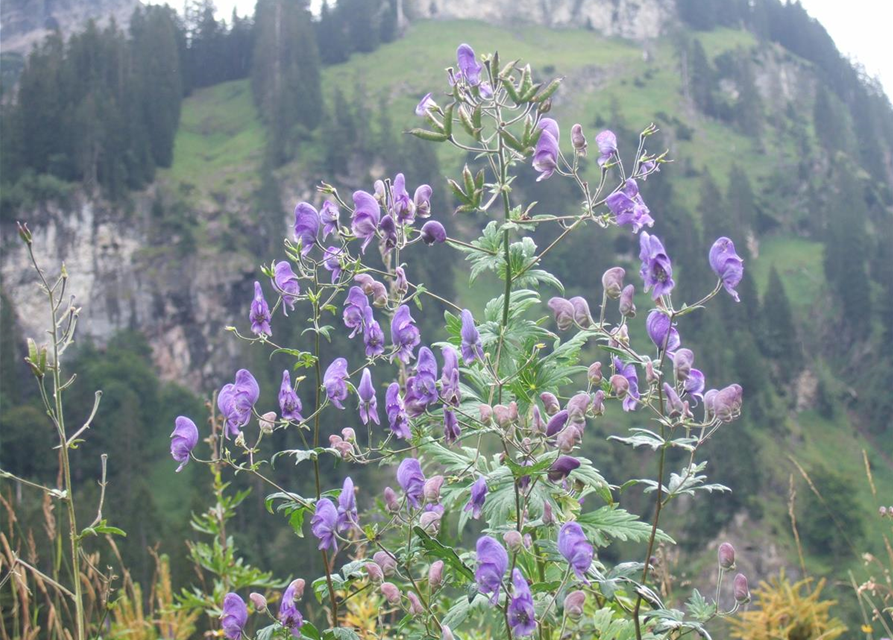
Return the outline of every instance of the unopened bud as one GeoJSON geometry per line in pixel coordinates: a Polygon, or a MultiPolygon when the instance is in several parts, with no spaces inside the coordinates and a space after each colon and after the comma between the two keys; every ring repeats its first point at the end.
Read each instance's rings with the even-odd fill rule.
{"type": "Polygon", "coordinates": [[[441,475],[436,475],[426,480],[423,486],[423,494],[427,502],[436,503],[439,501],[441,488],[444,482],[444,477],[441,475]]]}
{"type": "Polygon", "coordinates": [[[397,292],[403,295],[408,291],[408,282],[406,277],[405,272],[402,267],[397,267],[395,271],[396,275],[395,285],[397,292]]]}
{"type": "Polygon", "coordinates": [[[489,424],[493,416],[493,409],[490,405],[484,404],[479,405],[480,421],[485,424],[489,424]]]}
{"type": "Polygon", "coordinates": [[[594,393],[592,397],[592,409],[593,415],[598,416],[603,414],[605,410],[604,400],[605,396],[604,392],[600,389],[594,393]]]}
{"type": "Polygon", "coordinates": [[[386,288],[381,282],[375,281],[371,287],[371,293],[373,300],[373,305],[377,307],[383,307],[387,305],[388,300],[388,296],[386,288]]]}
{"type": "Polygon", "coordinates": [[[655,372],[653,362],[650,360],[648,360],[645,365],[646,377],[646,382],[650,385],[657,383],[659,379],[655,372]]]}
{"type": "Polygon", "coordinates": [[[571,138],[572,144],[577,154],[585,156],[587,152],[587,142],[581,124],[574,124],[571,130],[571,138]]]}
{"type": "Polygon", "coordinates": [[[16,222],[19,237],[29,246],[32,244],[33,240],[31,232],[28,228],[27,223],[16,222]]]}
{"type": "Polygon", "coordinates": [[[383,582],[380,586],[380,591],[391,605],[398,605],[401,600],[401,592],[393,583],[387,582],[383,582]]]}
{"type": "Polygon", "coordinates": [[[678,417],[683,415],[685,410],[685,406],[674,388],[667,383],[663,383],[663,390],[669,412],[670,417],[678,417]]]}
{"type": "Polygon", "coordinates": [[[454,636],[451,631],[450,627],[446,625],[442,625],[442,636],[441,640],[455,640],[454,636]]]}
{"type": "Polygon", "coordinates": [[[588,303],[582,296],[575,296],[569,300],[574,309],[573,318],[575,323],[582,328],[589,328],[593,323],[588,303]]]}
{"type": "Polygon", "coordinates": [[[574,323],[574,318],[575,312],[574,305],[569,301],[560,297],[553,297],[548,301],[548,305],[552,312],[559,330],[564,331],[570,328],[574,323]]]}
{"type": "Polygon", "coordinates": [[[387,576],[393,575],[397,567],[396,560],[389,554],[384,551],[378,551],[373,556],[373,560],[381,569],[384,575],[387,576]]]}
{"type": "Polygon", "coordinates": [[[693,366],[694,356],[693,352],[687,348],[679,348],[673,356],[674,362],[674,370],[677,381],[683,382],[688,379],[693,366]]]}
{"type": "Polygon", "coordinates": [[[636,307],[634,303],[635,288],[633,284],[628,284],[621,292],[619,303],[619,310],[622,315],[629,318],[635,317],[636,313],[636,307]]]}
{"type": "Polygon", "coordinates": [[[612,330],[610,335],[609,346],[614,348],[618,348],[629,344],[629,336],[628,325],[625,324],[612,330]]]}
{"type": "Polygon", "coordinates": [[[549,392],[544,392],[540,394],[540,399],[543,403],[546,414],[552,416],[560,410],[560,405],[556,396],[549,392]]]}
{"type": "Polygon", "coordinates": [[[508,406],[499,404],[493,407],[493,413],[497,424],[502,428],[506,428],[512,421],[510,408],[508,406]]]}
{"type": "Polygon", "coordinates": [[[389,487],[385,487],[384,492],[384,499],[388,510],[394,512],[399,511],[399,501],[395,492],[389,487]]]}
{"type": "Polygon", "coordinates": [[[887,514],[887,509],[885,506],[881,506],[878,511],[880,516],[881,517],[885,517],[887,514]]]}
{"type": "Polygon", "coordinates": [[[623,281],[625,274],[625,269],[621,267],[612,267],[604,272],[602,276],[602,282],[605,294],[608,298],[615,299],[620,298],[623,291],[623,281]]]}
{"type": "Polygon", "coordinates": [[[442,584],[443,578],[444,561],[438,560],[431,564],[428,574],[428,581],[430,589],[436,589],[442,584]]]}
{"type": "Polygon", "coordinates": [[[275,422],[277,417],[276,413],[271,411],[263,414],[258,422],[260,431],[266,434],[269,434],[273,432],[275,422]]]}
{"type": "Polygon", "coordinates": [[[420,615],[424,613],[424,609],[417,595],[411,591],[407,591],[407,598],[410,604],[409,609],[410,614],[415,615],[420,615]]]}
{"type": "Polygon", "coordinates": [[[625,396],[629,389],[629,381],[623,376],[619,374],[615,374],[610,379],[610,384],[614,394],[617,398],[621,398],[625,396]]]}
{"type": "Polygon", "coordinates": [[[545,433],[546,428],[546,424],[543,419],[538,405],[534,404],[531,415],[530,425],[531,431],[535,434],[545,433]]]}
{"type": "Polygon", "coordinates": [[[354,276],[354,280],[361,288],[366,295],[369,295],[373,293],[373,286],[376,281],[372,276],[366,273],[362,273],[354,276]]]}
{"type": "Polygon", "coordinates": [[[734,596],[737,603],[744,604],[750,600],[750,595],[747,578],[742,574],[740,573],[735,576],[733,584],[734,586],[734,596]]]}
{"type": "Polygon", "coordinates": [[[729,542],[723,542],[718,549],[718,562],[720,567],[724,570],[729,570],[735,568],[735,549],[729,542]]]}
{"type": "Polygon", "coordinates": [[[364,565],[369,579],[373,582],[378,583],[382,582],[384,577],[382,570],[380,566],[374,562],[369,562],[364,565]]]}
{"type": "Polygon", "coordinates": [[[256,612],[263,613],[267,608],[267,603],[266,598],[262,595],[253,591],[249,596],[249,598],[253,605],[256,612]]]}
{"type": "Polygon", "coordinates": [[[356,435],[355,430],[349,427],[343,428],[341,433],[344,440],[351,443],[356,442],[356,435]]]}
{"type": "Polygon", "coordinates": [[[516,530],[510,530],[504,534],[503,538],[508,548],[513,551],[519,551],[523,546],[523,539],[521,533],[516,530]]]}
{"type": "Polygon", "coordinates": [[[442,514],[436,511],[427,511],[422,514],[419,521],[421,528],[431,535],[435,535],[439,532],[442,514]]]}
{"type": "Polygon", "coordinates": [[[548,500],[543,503],[543,508],[542,523],[548,525],[554,523],[554,518],[552,508],[550,503],[548,500]]]}
{"type": "Polygon", "coordinates": [[[298,578],[290,583],[290,587],[294,586],[294,593],[293,597],[295,601],[302,600],[306,583],[304,579],[298,578]]]}
{"type": "Polygon", "coordinates": [[[584,591],[580,590],[572,591],[565,597],[564,604],[564,610],[566,615],[573,619],[578,619],[583,615],[583,611],[586,599],[586,595],[584,591]]]}
{"type": "Polygon", "coordinates": [[[587,374],[589,382],[593,386],[597,386],[601,384],[602,378],[602,362],[595,362],[589,366],[587,374]]]}

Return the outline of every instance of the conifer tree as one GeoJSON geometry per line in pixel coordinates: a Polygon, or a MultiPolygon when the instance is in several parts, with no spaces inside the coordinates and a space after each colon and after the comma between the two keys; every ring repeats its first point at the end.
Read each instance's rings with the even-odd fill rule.
{"type": "Polygon", "coordinates": [[[770,270],[767,288],[762,301],[763,319],[763,327],[761,344],[763,353],[780,364],[783,372],[788,372],[783,378],[790,380],[797,371],[802,367],[803,361],[801,349],[793,319],[792,310],[781,279],[774,265],[770,270]]]}

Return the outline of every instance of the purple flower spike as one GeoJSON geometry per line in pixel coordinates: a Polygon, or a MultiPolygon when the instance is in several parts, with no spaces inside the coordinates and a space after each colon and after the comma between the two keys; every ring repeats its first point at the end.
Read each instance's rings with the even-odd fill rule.
{"type": "Polygon", "coordinates": [[[452,445],[458,440],[461,434],[461,431],[456,414],[453,410],[445,408],[443,412],[444,416],[444,439],[447,445],[452,445]]]}
{"type": "Polygon", "coordinates": [[[593,558],[593,547],[588,541],[580,525],[575,522],[568,522],[561,527],[558,537],[558,550],[567,561],[578,578],[588,584],[586,573],[590,568],[593,558]]]}
{"type": "Polygon", "coordinates": [[[397,471],[397,480],[404,492],[410,505],[414,508],[420,508],[423,497],[425,478],[419,462],[416,458],[406,458],[400,464],[397,471]]]}
{"type": "Polygon", "coordinates": [[[381,233],[380,247],[383,255],[385,255],[397,246],[398,241],[396,224],[393,218],[389,213],[381,218],[379,229],[381,233]]]}
{"type": "Polygon", "coordinates": [[[477,565],[475,576],[479,591],[485,595],[489,595],[491,604],[496,604],[502,585],[502,580],[508,567],[509,561],[507,552],[499,542],[490,536],[484,536],[478,539],[476,546],[477,565]]]}
{"type": "Polygon", "coordinates": [[[190,454],[197,444],[199,439],[199,432],[194,422],[186,416],[178,416],[175,421],[175,428],[171,435],[171,454],[174,460],[180,463],[176,471],[181,471],[188,462],[190,458],[190,454]]]}
{"type": "Polygon", "coordinates": [[[343,270],[341,264],[341,257],[344,252],[341,248],[329,246],[324,251],[323,265],[326,270],[332,272],[331,282],[334,283],[338,281],[343,270]]]}
{"type": "Polygon", "coordinates": [[[424,184],[418,187],[414,193],[413,199],[416,215],[421,218],[428,218],[431,214],[431,204],[430,202],[433,191],[430,185],[424,184]]]}
{"type": "Polygon", "coordinates": [[[414,375],[407,380],[407,392],[405,400],[409,416],[421,415],[429,405],[435,403],[438,398],[438,392],[436,387],[437,369],[436,359],[428,347],[422,347],[419,351],[418,362],[415,369],[414,375]]]}
{"type": "Polygon", "coordinates": [[[251,331],[257,335],[264,335],[268,336],[272,335],[270,323],[271,319],[270,309],[264,297],[263,291],[260,283],[256,281],[254,284],[254,297],[250,307],[250,313],[251,331]]]}
{"type": "Polygon", "coordinates": [[[357,390],[360,399],[359,408],[359,412],[361,420],[364,425],[368,424],[370,418],[376,424],[380,424],[377,408],[377,400],[374,387],[372,382],[371,373],[367,367],[363,369],[360,385],[357,390]]]}
{"type": "Polygon", "coordinates": [[[316,242],[320,224],[320,219],[319,214],[313,206],[305,202],[301,202],[296,206],[295,211],[294,236],[296,241],[301,243],[301,255],[307,255],[312,249],[316,242]]]}
{"type": "Polygon", "coordinates": [[[665,350],[669,353],[673,353],[680,345],[680,340],[678,332],[672,325],[670,318],[664,313],[654,308],[649,314],[646,321],[646,329],[649,336],[652,341],[658,349],[665,350]]]}
{"type": "Polygon", "coordinates": [[[346,477],[343,483],[341,494],[339,494],[337,512],[337,531],[342,532],[347,531],[358,523],[358,516],[354,486],[352,479],[350,477],[346,477]]]}
{"type": "Polygon", "coordinates": [[[638,385],[638,375],[634,363],[629,363],[625,364],[618,358],[614,356],[613,363],[617,374],[626,379],[628,383],[628,389],[623,401],[623,409],[627,412],[634,411],[637,407],[637,401],[640,397],[638,385]]]}
{"type": "Polygon", "coordinates": [[[400,395],[400,387],[398,383],[394,382],[389,385],[386,394],[386,411],[388,418],[390,428],[397,438],[406,439],[408,440],[411,436],[407,414],[406,414],[404,402],[400,395]]]}
{"type": "Polygon", "coordinates": [[[465,506],[464,511],[471,511],[473,519],[479,519],[485,500],[488,490],[486,480],[482,475],[471,485],[471,496],[469,501],[465,506]]]}
{"type": "Polygon", "coordinates": [[[289,585],[283,594],[277,618],[282,626],[289,630],[294,638],[300,638],[301,634],[300,629],[303,625],[304,621],[301,613],[296,606],[296,602],[299,597],[297,593],[299,586],[303,581],[299,580],[294,580],[289,585]]]}
{"type": "Polygon", "coordinates": [[[241,428],[248,424],[252,414],[252,410],[259,398],[260,391],[256,380],[248,370],[242,369],[237,372],[234,383],[227,384],[220,390],[217,401],[219,409],[226,422],[227,435],[235,437],[240,433],[241,428]]]}
{"type": "Polygon", "coordinates": [[[293,388],[288,369],[284,369],[282,377],[282,380],[278,397],[281,415],[284,419],[292,421],[299,422],[303,420],[301,413],[302,407],[302,403],[293,388]]]}
{"type": "Polygon", "coordinates": [[[392,203],[392,209],[399,224],[412,224],[415,214],[414,205],[405,186],[405,179],[404,174],[398,173],[395,178],[391,189],[392,203]]]}
{"type": "Polygon", "coordinates": [[[484,67],[477,62],[474,50],[467,44],[462,43],[457,50],[457,60],[459,69],[461,76],[467,81],[469,85],[475,86],[481,83],[480,73],[484,67]]]}
{"type": "Polygon", "coordinates": [[[580,467],[581,463],[575,458],[568,456],[560,456],[550,467],[547,474],[550,481],[556,483],[560,482],[567,478],[572,471],[580,467]]]}
{"type": "Polygon", "coordinates": [[[435,109],[437,108],[437,104],[432,98],[433,93],[429,92],[419,102],[415,109],[415,114],[421,117],[425,116],[429,110],[435,109]]]}
{"type": "Polygon", "coordinates": [[[371,306],[367,306],[364,311],[364,332],[363,337],[366,356],[370,358],[380,355],[384,352],[384,334],[379,324],[374,318],[373,309],[371,306]]]}
{"type": "Polygon", "coordinates": [[[410,308],[406,305],[401,305],[397,310],[392,320],[391,327],[391,335],[392,343],[397,349],[395,356],[407,365],[414,357],[413,352],[414,348],[420,343],[420,334],[410,313],[410,308]]]}
{"type": "Polygon", "coordinates": [[[442,224],[435,220],[429,220],[422,226],[421,233],[421,238],[424,243],[429,246],[445,242],[447,236],[446,231],[442,224]]]}
{"type": "Polygon", "coordinates": [[[311,530],[314,536],[320,540],[318,547],[321,550],[331,549],[333,552],[337,552],[337,540],[335,534],[338,524],[338,511],[330,499],[323,498],[317,501],[314,514],[311,520],[311,530]]]}
{"type": "Polygon", "coordinates": [[[709,253],[709,261],[711,268],[721,280],[724,288],[733,298],[736,302],[741,301],[735,288],[741,281],[744,272],[743,261],[737,254],[732,240],[726,237],[721,237],[714,242],[709,253]]]}
{"type": "Polygon", "coordinates": [[[615,216],[618,225],[630,225],[634,233],[638,233],[644,226],[653,227],[654,221],[640,194],[636,181],[630,177],[622,189],[612,194],[604,202],[615,216]]]}
{"type": "Polygon", "coordinates": [[[508,610],[508,618],[514,637],[524,637],[529,636],[535,632],[537,626],[533,601],[529,586],[519,569],[515,568],[512,573],[513,593],[508,610]]]}
{"type": "Polygon", "coordinates": [[[461,314],[462,325],[461,326],[461,353],[465,364],[469,364],[476,359],[483,359],[483,352],[480,339],[480,333],[476,327],[472,313],[468,310],[464,309],[461,314]]]}
{"type": "Polygon", "coordinates": [[[645,291],[652,289],[652,297],[655,301],[661,296],[671,292],[675,284],[672,278],[672,264],[659,238],[646,232],[642,232],[640,236],[640,259],[642,263],[640,273],[645,285],[645,291]]]}
{"type": "Polygon", "coordinates": [[[346,327],[352,330],[349,336],[351,339],[364,327],[365,310],[368,306],[368,298],[361,288],[357,286],[351,287],[345,300],[343,315],[343,320],[346,327]]]}
{"type": "Polygon", "coordinates": [[[353,213],[351,227],[354,234],[357,238],[364,240],[360,248],[363,252],[376,234],[379,225],[380,217],[380,207],[378,202],[372,194],[359,190],[353,193],[353,200],[355,205],[355,209],[353,213]]]}
{"type": "Polygon", "coordinates": [[[559,128],[557,122],[550,118],[544,118],[537,124],[542,131],[537,143],[533,159],[533,166],[540,174],[536,181],[541,181],[549,178],[557,168],[559,148],[559,128]]]}
{"type": "Polygon", "coordinates": [[[248,613],[247,606],[243,599],[236,593],[229,593],[224,597],[221,620],[221,627],[225,636],[231,640],[240,640],[244,629],[247,623],[248,613]]]}
{"type": "Polygon", "coordinates": [[[348,364],[346,358],[336,358],[329,366],[324,375],[323,384],[328,398],[333,405],[339,409],[344,410],[342,402],[347,399],[348,394],[348,390],[346,381],[348,377],[348,364]]]}
{"type": "Polygon", "coordinates": [[[324,202],[320,212],[320,219],[323,224],[322,237],[324,241],[330,234],[337,233],[340,215],[340,211],[336,203],[328,200],[324,202]]]}
{"type": "Polygon", "coordinates": [[[274,277],[273,281],[276,288],[281,294],[283,305],[283,312],[287,317],[286,306],[293,311],[298,296],[300,293],[300,286],[298,277],[293,271],[290,264],[286,261],[281,261],[274,266],[274,277]]]}
{"type": "Polygon", "coordinates": [[[458,354],[452,346],[447,345],[442,348],[442,355],[444,363],[442,371],[441,382],[441,397],[446,404],[453,406],[458,406],[461,401],[461,394],[459,386],[459,375],[458,354]]]}
{"type": "Polygon", "coordinates": [[[609,130],[604,130],[596,136],[596,144],[599,150],[600,155],[598,159],[599,166],[602,167],[611,160],[614,155],[618,151],[616,134],[609,130]]]}

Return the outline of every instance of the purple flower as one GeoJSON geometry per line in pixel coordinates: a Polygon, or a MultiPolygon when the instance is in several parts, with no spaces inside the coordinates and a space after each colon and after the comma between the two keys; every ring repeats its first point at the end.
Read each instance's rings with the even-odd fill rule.
{"type": "Polygon", "coordinates": [[[428,220],[422,227],[421,232],[421,238],[424,243],[429,246],[445,242],[447,236],[446,231],[442,224],[435,220],[428,220]]]}
{"type": "Polygon", "coordinates": [[[422,347],[419,351],[418,362],[415,369],[414,375],[409,378],[406,383],[407,389],[405,400],[409,416],[417,416],[425,412],[427,406],[436,402],[438,398],[438,394],[436,386],[437,370],[436,358],[428,347],[422,347]]]}
{"type": "Polygon", "coordinates": [[[236,593],[228,593],[224,598],[221,619],[221,626],[225,636],[231,640],[239,640],[242,636],[243,630],[247,622],[248,614],[247,606],[243,599],[236,593]]]}
{"type": "Polygon", "coordinates": [[[474,50],[467,44],[462,43],[457,50],[457,61],[461,77],[467,81],[469,85],[475,86],[479,84],[481,80],[480,76],[483,66],[477,62],[474,50]]]}
{"type": "Polygon", "coordinates": [[[670,417],[677,417],[683,414],[685,410],[684,404],[674,388],[669,383],[664,382],[662,387],[668,409],[670,417]]]}
{"type": "Polygon", "coordinates": [[[360,385],[357,389],[358,395],[360,400],[359,405],[359,412],[361,420],[364,425],[368,424],[370,419],[376,424],[380,424],[377,408],[377,400],[374,387],[372,382],[371,373],[368,368],[364,368],[362,374],[360,385]]]}
{"type": "Polygon", "coordinates": [[[344,532],[356,525],[358,521],[358,517],[356,501],[353,481],[350,477],[346,477],[343,483],[341,494],[339,494],[337,512],[337,531],[344,532]]]}
{"type": "Polygon", "coordinates": [[[683,384],[684,391],[691,396],[698,398],[703,398],[703,393],[706,386],[706,382],[704,374],[698,369],[692,368],[688,374],[683,384]]]}
{"type": "Polygon", "coordinates": [[[623,409],[628,412],[635,411],[637,405],[637,401],[640,397],[638,385],[638,375],[634,364],[630,363],[624,364],[620,359],[615,356],[613,362],[617,374],[626,379],[628,383],[628,389],[623,401],[623,409]]]}
{"type": "Polygon", "coordinates": [[[600,155],[598,159],[599,166],[602,167],[617,153],[618,148],[616,135],[611,130],[606,130],[599,133],[596,137],[596,144],[598,147],[600,155]]]}
{"type": "Polygon", "coordinates": [[[395,270],[395,275],[396,275],[394,283],[396,291],[401,295],[405,294],[408,290],[409,284],[407,280],[405,272],[403,268],[398,266],[395,270]]]}
{"type": "Polygon", "coordinates": [[[348,390],[346,381],[348,377],[348,364],[346,358],[336,358],[329,366],[324,375],[323,384],[328,398],[336,408],[343,410],[344,408],[342,402],[348,397],[348,390]]]}
{"type": "Polygon", "coordinates": [[[560,482],[567,478],[571,472],[580,467],[580,461],[570,456],[560,456],[550,467],[547,474],[550,481],[556,483],[560,482]]]}
{"type": "Polygon", "coordinates": [[[431,207],[430,200],[433,192],[431,187],[426,184],[418,186],[414,193],[413,199],[416,215],[422,218],[428,218],[431,214],[431,207]]]}
{"type": "Polygon", "coordinates": [[[748,602],[751,598],[748,585],[748,580],[743,574],[739,573],[735,577],[733,581],[733,592],[737,603],[742,604],[748,602]]]}
{"type": "Polygon", "coordinates": [[[381,237],[380,246],[382,254],[386,254],[396,247],[398,242],[396,223],[390,214],[386,214],[381,220],[379,228],[381,232],[381,237]]]}
{"type": "Polygon", "coordinates": [[[569,418],[569,412],[566,410],[561,410],[553,415],[546,425],[546,435],[551,438],[560,432],[565,426],[569,418]]]}
{"type": "Polygon", "coordinates": [[[490,595],[490,604],[496,604],[502,584],[502,580],[508,567],[509,560],[507,552],[499,542],[490,536],[483,536],[478,539],[476,546],[477,566],[475,573],[475,578],[480,592],[486,595],[490,595]]]}
{"type": "Polygon", "coordinates": [[[726,237],[719,237],[712,246],[709,252],[709,261],[711,268],[721,280],[724,288],[733,298],[737,302],[741,300],[735,289],[742,279],[744,270],[743,261],[737,254],[732,240],[726,237]]]}
{"type": "Polygon", "coordinates": [[[334,283],[338,281],[343,270],[341,264],[341,256],[344,252],[342,248],[330,246],[325,249],[324,252],[323,264],[324,268],[332,273],[331,282],[334,283]]]}
{"type": "Polygon", "coordinates": [[[174,460],[180,463],[176,471],[180,472],[189,461],[191,452],[197,444],[199,439],[199,432],[194,422],[186,416],[178,416],[175,421],[175,428],[171,435],[171,454],[174,460]]]}
{"type": "Polygon", "coordinates": [[[705,411],[709,416],[714,417],[723,422],[730,422],[737,418],[740,413],[743,399],[743,390],[741,386],[737,384],[732,384],[718,391],[714,390],[708,391],[704,397],[705,411]]]}
{"type": "Polygon", "coordinates": [[[445,403],[454,406],[459,406],[461,399],[461,394],[459,386],[459,375],[458,354],[452,346],[447,345],[442,348],[442,355],[444,363],[442,371],[441,382],[441,397],[445,403]]]}
{"type": "Polygon", "coordinates": [[[678,332],[672,325],[670,318],[664,313],[657,309],[653,309],[649,314],[646,321],[646,329],[649,336],[652,341],[659,350],[665,350],[670,353],[674,352],[680,345],[680,340],[678,332]]]}
{"type": "Polygon", "coordinates": [[[644,226],[653,226],[654,221],[640,194],[636,181],[630,177],[622,189],[613,193],[604,202],[615,216],[618,225],[630,225],[634,233],[638,233],[644,226]]]}
{"type": "Polygon", "coordinates": [[[729,570],[735,568],[736,553],[733,545],[727,542],[723,542],[718,549],[718,563],[723,570],[729,570]]]}
{"type": "Polygon", "coordinates": [[[569,564],[578,578],[589,584],[585,576],[591,565],[593,558],[593,547],[588,541],[580,525],[575,522],[568,522],[561,527],[558,537],[558,547],[559,551],[569,564]]]}
{"type": "Polygon", "coordinates": [[[355,205],[355,209],[353,213],[351,227],[354,234],[357,238],[363,240],[361,247],[363,253],[375,235],[379,225],[380,215],[380,209],[378,201],[370,194],[361,190],[359,190],[353,193],[353,200],[355,205]]]}
{"type": "Polygon", "coordinates": [[[528,584],[519,569],[515,568],[512,573],[513,593],[508,610],[508,618],[514,637],[525,637],[534,633],[537,626],[532,596],[528,584]]]}
{"type": "Polygon", "coordinates": [[[256,380],[248,370],[242,369],[237,372],[234,383],[226,384],[218,394],[218,407],[225,420],[228,435],[238,436],[240,429],[246,425],[250,420],[253,408],[259,398],[260,391],[256,380]]]}
{"type": "Polygon", "coordinates": [[[428,92],[419,102],[415,109],[415,114],[421,117],[425,116],[429,110],[437,108],[437,104],[432,98],[432,93],[428,92]]]}
{"type": "Polygon", "coordinates": [[[320,224],[320,218],[316,209],[310,203],[302,202],[296,206],[295,211],[294,236],[296,241],[301,244],[301,251],[302,255],[307,255],[312,249],[316,242],[320,224]]]}
{"type": "Polygon", "coordinates": [[[410,505],[414,508],[419,508],[421,505],[420,501],[423,497],[425,478],[422,472],[419,461],[415,458],[406,458],[400,464],[397,471],[397,480],[403,490],[410,505]]]}
{"type": "Polygon", "coordinates": [[[390,428],[397,438],[406,439],[408,440],[411,436],[407,414],[406,414],[404,402],[400,395],[400,387],[398,383],[394,382],[389,385],[386,394],[386,411],[388,418],[390,428]]]}
{"type": "Polygon", "coordinates": [[[619,305],[619,311],[623,316],[633,318],[636,314],[636,307],[634,302],[635,288],[633,284],[629,284],[623,288],[620,296],[619,305]]]}
{"type": "Polygon", "coordinates": [[[655,301],[661,296],[671,292],[675,284],[672,278],[672,267],[671,262],[660,240],[656,236],[643,232],[640,236],[640,259],[642,263],[640,273],[645,285],[645,292],[653,288],[652,297],[655,301]]]}
{"type": "Polygon", "coordinates": [[[293,388],[288,369],[284,369],[282,377],[282,380],[278,397],[280,412],[283,418],[287,420],[299,422],[303,420],[301,413],[302,407],[302,403],[293,388]]]}
{"type": "Polygon", "coordinates": [[[364,321],[363,319],[364,331],[363,337],[366,356],[370,358],[380,355],[384,352],[384,334],[378,322],[374,318],[372,306],[367,306],[364,311],[364,321]]]}
{"type": "Polygon", "coordinates": [[[324,202],[320,211],[320,219],[323,224],[323,241],[327,238],[330,233],[336,233],[339,225],[340,211],[336,203],[328,200],[324,202]]]}
{"type": "Polygon", "coordinates": [[[469,501],[465,506],[464,511],[472,511],[472,517],[479,520],[488,490],[486,480],[483,476],[479,476],[479,478],[472,484],[470,493],[471,495],[469,501]]]}
{"type": "Polygon", "coordinates": [[[391,335],[392,343],[397,349],[395,356],[407,365],[414,357],[413,352],[414,348],[420,343],[420,334],[410,314],[410,308],[406,305],[401,305],[397,310],[391,322],[391,335]]]}
{"type": "Polygon", "coordinates": [[[286,306],[293,311],[298,296],[300,293],[300,287],[298,278],[287,261],[279,261],[274,268],[274,277],[273,281],[276,288],[281,294],[283,305],[283,311],[286,316],[285,307],[286,306]]]}
{"type": "Polygon", "coordinates": [[[283,594],[277,618],[282,626],[289,630],[294,638],[301,638],[300,628],[303,626],[303,617],[296,605],[297,596],[296,592],[300,581],[296,580],[291,582],[283,594]]]}
{"type": "Polygon", "coordinates": [[[398,173],[395,177],[391,191],[392,203],[392,209],[399,224],[412,224],[415,214],[414,205],[405,186],[405,179],[404,174],[398,173]]]}
{"type": "Polygon", "coordinates": [[[587,156],[587,148],[588,144],[581,124],[573,124],[571,132],[571,137],[572,145],[577,153],[582,156],[587,156]]]}
{"type": "Polygon", "coordinates": [[[476,359],[483,359],[483,353],[480,338],[480,334],[475,325],[474,319],[472,314],[468,309],[464,309],[461,313],[461,353],[465,364],[469,364],[476,359]]]}
{"type": "Polygon", "coordinates": [[[337,541],[335,533],[338,525],[338,511],[330,499],[326,498],[322,498],[316,502],[315,512],[311,520],[311,530],[314,536],[320,540],[318,547],[321,550],[331,549],[332,551],[337,552],[337,541]]]}
{"type": "Polygon", "coordinates": [[[671,355],[674,362],[674,368],[675,376],[678,381],[685,381],[689,376],[692,369],[694,358],[693,352],[689,349],[685,348],[681,348],[671,355]]]}
{"type": "Polygon", "coordinates": [[[559,148],[559,128],[557,122],[550,118],[544,118],[538,123],[538,127],[542,130],[537,143],[533,159],[533,166],[540,174],[536,181],[541,181],[550,177],[557,168],[559,148]]]}
{"type": "Polygon", "coordinates": [[[270,309],[264,297],[263,291],[259,282],[255,281],[254,286],[254,298],[251,304],[249,317],[251,324],[251,331],[258,335],[266,335],[268,336],[272,334],[270,323],[271,319],[270,309]]]}
{"type": "Polygon", "coordinates": [[[368,298],[361,288],[357,286],[352,286],[349,291],[345,301],[343,313],[343,320],[346,327],[352,330],[349,336],[351,339],[364,327],[365,310],[368,306],[368,298]]]}
{"type": "Polygon", "coordinates": [[[457,441],[462,433],[455,413],[453,410],[444,408],[443,412],[444,422],[444,436],[445,442],[449,445],[451,445],[457,441]]]}
{"type": "Polygon", "coordinates": [[[562,331],[569,329],[574,323],[574,318],[575,310],[573,304],[569,301],[563,298],[557,296],[550,299],[547,304],[552,311],[556,321],[559,330],[562,331]]]}
{"type": "Polygon", "coordinates": [[[579,326],[583,328],[587,328],[591,326],[593,322],[588,304],[588,302],[582,296],[575,296],[569,300],[574,310],[574,322],[579,326]]]}

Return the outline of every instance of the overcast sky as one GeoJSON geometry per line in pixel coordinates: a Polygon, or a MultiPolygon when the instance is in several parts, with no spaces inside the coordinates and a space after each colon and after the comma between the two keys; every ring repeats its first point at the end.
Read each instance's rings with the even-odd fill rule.
{"type": "MultiPolygon", "coordinates": [[[[893,24],[893,0],[800,0],[803,5],[811,15],[819,20],[828,31],[841,51],[847,56],[861,63],[870,75],[880,79],[888,96],[893,96],[893,44],[891,40],[891,28],[893,24]]],[[[229,17],[234,6],[242,16],[253,12],[255,0],[215,0],[221,16],[229,17]]],[[[311,6],[315,8],[321,5],[322,0],[311,0],[311,6]]]]}

